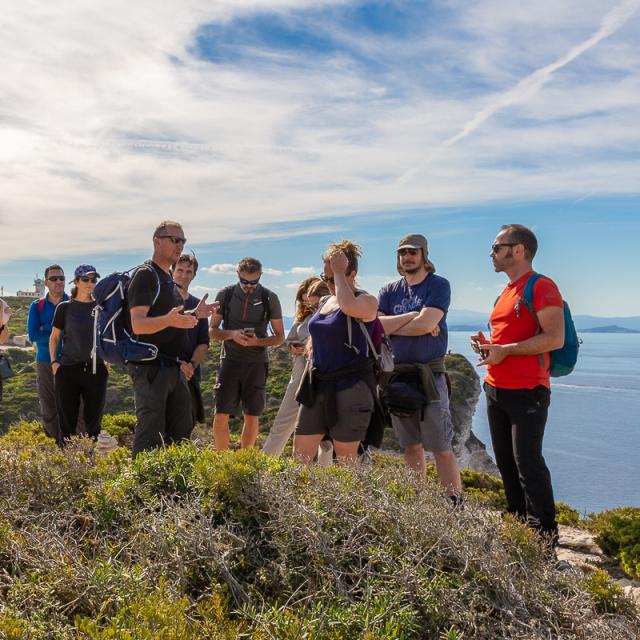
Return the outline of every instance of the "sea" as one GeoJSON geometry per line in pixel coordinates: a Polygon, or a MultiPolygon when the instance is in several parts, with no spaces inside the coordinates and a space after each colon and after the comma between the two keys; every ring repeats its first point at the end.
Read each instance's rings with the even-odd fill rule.
{"type": "MultiPolygon", "coordinates": [[[[571,375],[552,380],[551,404],[544,438],[543,453],[551,473],[556,501],[566,502],[583,515],[620,506],[640,506],[640,334],[611,334],[583,333],[577,366],[571,375]]],[[[479,400],[473,422],[473,432],[485,444],[490,455],[494,458],[486,414],[486,401],[483,393],[479,400]]],[[[479,357],[470,349],[468,332],[449,332],[450,351],[463,354],[474,364],[479,357]]]]}

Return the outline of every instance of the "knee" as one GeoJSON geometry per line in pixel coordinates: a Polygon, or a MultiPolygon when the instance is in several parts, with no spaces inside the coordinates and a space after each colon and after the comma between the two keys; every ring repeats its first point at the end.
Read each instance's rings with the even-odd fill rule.
{"type": "Polygon", "coordinates": [[[424,449],[421,443],[413,444],[405,447],[405,455],[408,457],[417,457],[424,454],[424,449]]]}
{"type": "Polygon", "coordinates": [[[436,461],[442,463],[446,463],[455,462],[456,458],[452,450],[445,450],[443,451],[433,451],[432,453],[436,461]]]}

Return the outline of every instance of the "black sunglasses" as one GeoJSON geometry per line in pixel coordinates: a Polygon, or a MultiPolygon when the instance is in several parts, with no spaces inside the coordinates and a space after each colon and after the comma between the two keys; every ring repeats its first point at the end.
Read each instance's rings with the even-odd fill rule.
{"type": "Polygon", "coordinates": [[[411,248],[402,248],[404,249],[399,249],[397,252],[399,256],[409,255],[414,256],[418,254],[420,250],[419,249],[411,248]]]}
{"type": "Polygon", "coordinates": [[[495,243],[491,245],[491,252],[494,253],[498,253],[499,249],[503,247],[513,247],[520,243],[495,243]]]}
{"type": "Polygon", "coordinates": [[[320,277],[323,282],[328,283],[334,284],[335,282],[335,278],[331,276],[328,276],[324,273],[320,275],[320,277]]]}
{"type": "Polygon", "coordinates": [[[93,283],[97,283],[98,279],[99,278],[95,277],[82,276],[78,279],[84,283],[92,282],[93,283]]]}
{"type": "Polygon", "coordinates": [[[66,278],[65,276],[50,276],[46,278],[49,281],[53,282],[62,281],[64,282],[66,278]]]}
{"type": "Polygon", "coordinates": [[[250,280],[242,278],[239,277],[239,282],[244,285],[256,285],[260,282],[260,277],[256,278],[257,279],[250,280]]]}
{"type": "Polygon", "coordinates": [[[156,236],[157,238],[168,239],[174,244],[186,244],[187,240],[185,237],[170,235],[163,235],[161,236],[156,236]]]}

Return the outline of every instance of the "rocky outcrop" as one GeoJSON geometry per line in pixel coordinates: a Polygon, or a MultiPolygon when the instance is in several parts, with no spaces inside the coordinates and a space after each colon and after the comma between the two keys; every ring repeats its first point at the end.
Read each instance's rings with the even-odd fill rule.
{"type": "Polygon", "coordinates": [[[487,452],[486,447],[472,432],[472,421],[477,405],[481,390],[480,379],[472,364],[462,355],[449,353],[446,357],[446,364],[452,387],[450,406],[454,430],[454,436],[453,447],[461,467],[498,476],[498,470],[494,462],[487,452]]]}

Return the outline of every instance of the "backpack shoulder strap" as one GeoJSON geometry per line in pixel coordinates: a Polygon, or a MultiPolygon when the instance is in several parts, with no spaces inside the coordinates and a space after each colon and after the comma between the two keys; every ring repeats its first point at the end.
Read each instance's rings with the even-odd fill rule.
{"type": "Polygon", "coordinates": [[[224,296],[222,302],[223,305],[222,312],[224,327],[226,330],[228,327],[228,323],[230,310],[230,306],[231,300],[233,296],[235,285],[229,285],[223,289],[224,296]]]}
{"type": "Polygon", "coordinates": [[[541,329],[537,314],[534,309],[533,300],[534,286],[537,281],[544,276],[538,273],[534,273],[527,281],[524,288],[522,296],[519,302],[523,303],[525,307],[533,317],[537,325],[537,332],[539,333],[541,329]]]}
{"type": "Polygon", "coordinates": [[[373,342],[372,338],[363,321],[358,319],[358,324],[366,339],[371,356],[377,357],[378,353],[373,342]]]}
{"type": "Polygon", "coordinates": [[[158,275],[154,267],[146,262],[132,269],[129,283],[131,283],[135,277],[140,271],[145,270],[149,271],[153,273],[156,279],[156,292],[152,301],[151,306],[156,302],[159,296],[160,292],[160,280],[158,275]]]}
{"type": "Polygon", "coordinates": [[[261,297],[263,308],[263,318],[266,322],[271,319],[270,294],[271,294],[270,290],[262,286],[261,297]]]}

